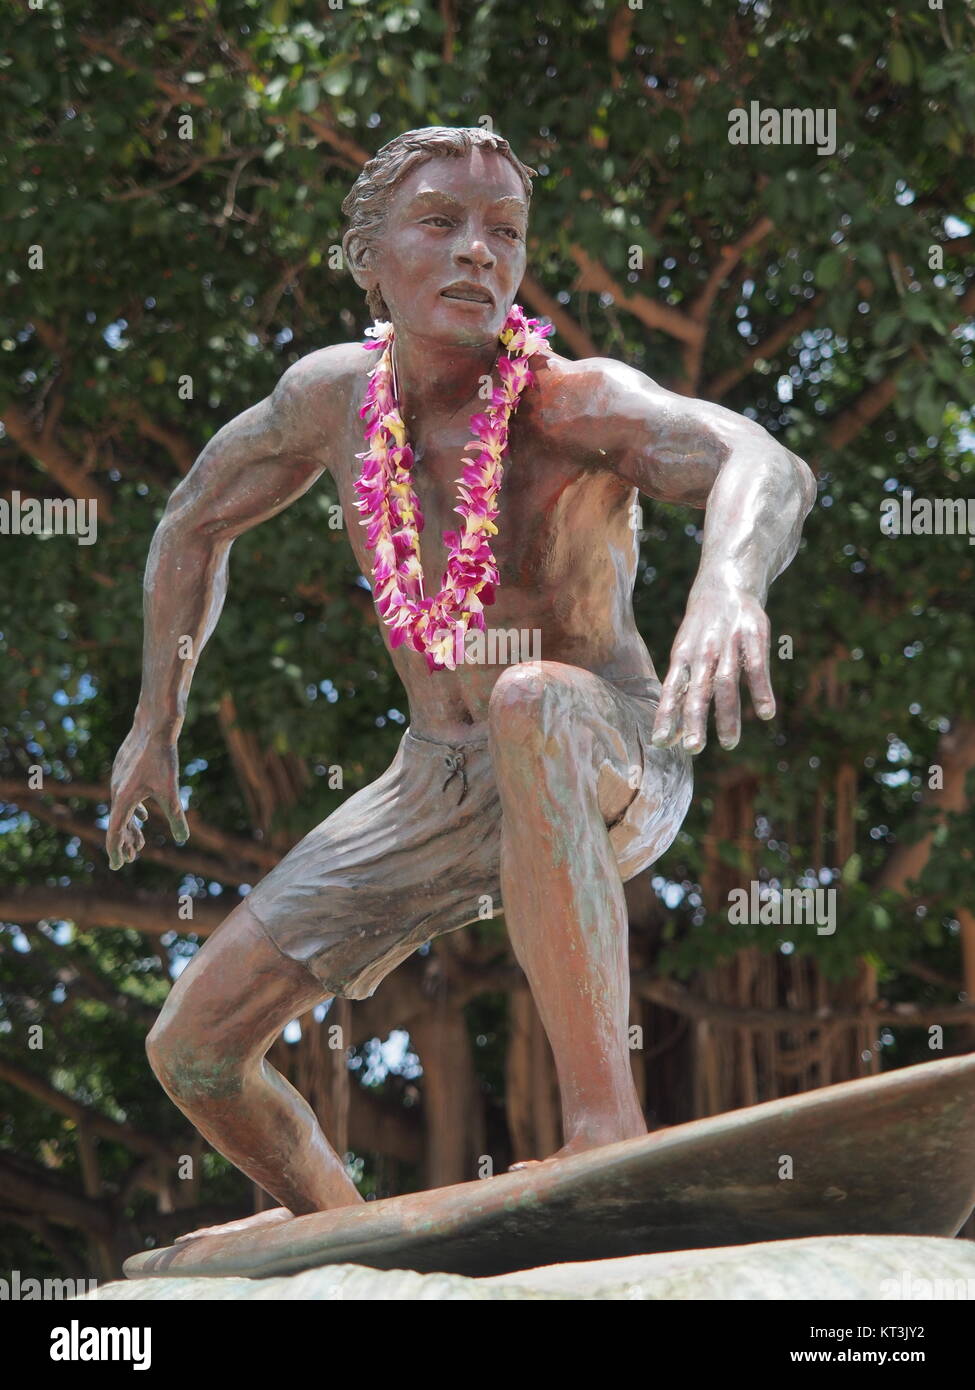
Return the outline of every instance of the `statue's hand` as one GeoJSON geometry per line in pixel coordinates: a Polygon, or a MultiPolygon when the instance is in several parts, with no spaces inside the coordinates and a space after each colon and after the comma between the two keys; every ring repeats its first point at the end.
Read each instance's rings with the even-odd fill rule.
{"type": "Polygon", "coordinates": [[[752,594],[735,588],[705,588],[693,594],[671,651],[670,667],[662,689],[652,739],[655,746],[664,747],[676,744],[683,725],[683,746],[695,754],[706,745],[708,711],[713,693],[717,731],[722,747],[732,750],[738,743],[742,726],[739,687],[740,670],[744,668],[757,714],[767,721],[775,716],[775,701],[769,672],[770,624],[762,606],[752,594]]]}
{"type": "Polygon", "coordinates": [[[111,808],[106,840],[110,868],[117,871],[124,862],[132,862],[145,845],[141,827],[148,815],[144,802],[147,797],[153,797],[167,818],[176,843],[184,843],[190,834],[180,800],[178,787],[179,767],[176,739],[144,729],[137,723],[133,727],[116,756],[111,778],[111,808]]]}

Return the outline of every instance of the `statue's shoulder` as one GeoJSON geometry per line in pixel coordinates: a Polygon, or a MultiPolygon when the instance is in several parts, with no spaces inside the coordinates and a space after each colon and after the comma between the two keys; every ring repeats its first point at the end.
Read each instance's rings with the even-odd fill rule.
{"type": "Polygon", "coordinates": [[[538,414],[547,429],[567,448],[573,441],[583,450],[589,449],[597,433],[605,432],[609,418],[617,416],[628,391],[640,376],[634,369],[614,359],[602,357],[591,357],[572,360],[552,352],[533,361],[532,368],[538,387],[538,414]]]}
{"type": "Polygon", "coordinates": [[[341,435],[351,399],[360,399],[375,355],[366,351],[357,343],[341,343],[310,352],[288,367],[279,379],[270,397],[272,417],[291,447],[318,458],[324,441],[335,442],[341,435]]]}
{"type": "Polygon", "coordinates": [[[275,390],[278,395],[286,395],[296,404],[307,404],[319,408],[323,403],[323,397],[331,397],[337,401],[341,399],[343,387],[350,386],[363,379],[374,364],[375,354],[366,350],[361,343],[345,342],[315,350],[300,358],[283,373],[275,390]]]}
{"type": "Polygon", "coordinates": [[[532,360],[533,371],[544,394],[563,399],[570,406],[575,403],[590,404],[593,391],[612,391],[641,375],[633,368],[615,359],[604,357],[569,359],[552,351],[547,354],[540,354],[532,360]]]}

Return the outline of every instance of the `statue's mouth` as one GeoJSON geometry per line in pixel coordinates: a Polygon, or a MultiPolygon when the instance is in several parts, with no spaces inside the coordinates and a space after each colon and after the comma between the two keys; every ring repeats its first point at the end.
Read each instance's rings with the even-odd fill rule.
{"type": "Polygon", "coordinates": [[[441,291],[441,296],[447,298],[493,305],[494,301],[493,297],[485,287],[466,283],[459,283],[447,287],[441,291]]]}

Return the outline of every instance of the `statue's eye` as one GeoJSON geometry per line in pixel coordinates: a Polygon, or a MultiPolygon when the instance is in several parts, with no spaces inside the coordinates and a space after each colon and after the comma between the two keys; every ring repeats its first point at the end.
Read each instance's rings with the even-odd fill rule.
{"type": "Polygon", "coordinates": [[[423,220],[427,223],[440,223],[449,226],[450,224],[450,219],[441,215],[435,215],[423,220]]]}

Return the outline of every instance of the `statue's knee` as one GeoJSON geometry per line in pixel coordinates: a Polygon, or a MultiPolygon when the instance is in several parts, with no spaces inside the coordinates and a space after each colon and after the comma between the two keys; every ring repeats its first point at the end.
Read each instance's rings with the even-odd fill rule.
{"type": "Polygon", "coordinates": [[[489,722],[494,732],[522,744],[534,735],[543,734],[551,722],[550,714],[557,702],[556,681],[545,671],[543,663],[524,663],[506,668],[500,674],[492,690],[488,710],[489,722]]]}
{"type": "Polygon", "coordinates": [[[245,1068],[243,1060],[220,1049],[213,1040],[180,1035],[165,1017],[165,1010],[146,1038],[146,1052],[151,1068],[162,1086],[174,1101],[186,1104],[213,1099],[228,1099],[238,1095],[243,1086],[245,1068]]]}

